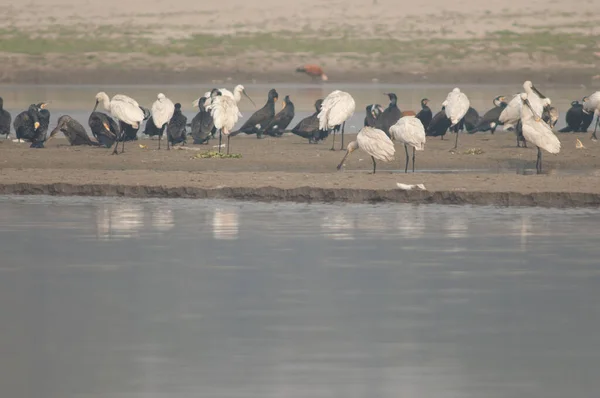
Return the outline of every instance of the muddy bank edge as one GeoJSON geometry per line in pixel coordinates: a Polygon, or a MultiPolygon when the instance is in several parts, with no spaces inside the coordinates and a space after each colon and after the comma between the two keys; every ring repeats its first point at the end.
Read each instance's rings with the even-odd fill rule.
{"type": "Polygon", "coordinates": [[[306,187],[300,187],[287,189],[268,186],[251,188],[247,187],[231,187],[209,188],[182,186],[175,187],[136,185],[86,184],[52,183],[8,183],[0,185],[0,194],[7,195],[97,196],[144,198],[229,199],[259,201],[283,201],[307,203],[313,202],[330,203],[404,203],[427,204],[467,205],[520,206],[533,206],[562,208],[573,207],[598,207],[600,203],[600,194],[579,192],[533,192],[529,193],[507,192],[430,191],[407,191],[398,189],[390,190],[306,187]]]}

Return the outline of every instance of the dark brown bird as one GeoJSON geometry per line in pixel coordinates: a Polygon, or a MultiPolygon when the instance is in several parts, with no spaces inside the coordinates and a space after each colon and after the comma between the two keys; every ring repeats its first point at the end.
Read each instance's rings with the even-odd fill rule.
{"type": "Polygon", "coordinates": [[[54,138],[59,131],[63,133],[72,146],[83,145],[98,146],[102,145],[97,142],[91,140],[83,126],[78,121],[67,115],[64,115],[59,118],[57,125],[51,133],[47,140],[48,141],[54,138]]]}
{"type": "Polygon", "coordinates": [[[296,72],[304,73],[311,77],[315,82],[319,77],[322,81],[327,81],[328,79],[327,75],[326,75],[321,67],[317,65],[313,64],[307,64],[298,68],[297,67],[296,72]]]}
{"type": "Polygon", "coordinates": [[[286,95],[283,102],[282,109],[279,113],[276,114],[269,124],[265,127],[264,132],[266,134],[275,137],[280,137],[291,122],[295,115],[295,110],[294,105],[291,101],[288,95],[286,95]]]}
{"type": "Polygon", "coordinates": [[[323,132],[319,130],[319,122],[318,115],[320,111],[323,99],[318,99],[315,103],[315,113],[301,120],[291,131],[293,133],[301,137],[309,139],[309,143],[316,143],[321,139],[323,132]]]}
{"type": "Polygon", "coordinates": [[[254,113],[242,126],[239,130],[233,132],[228,136],[235,136],[241,132],[248,134],[257,134],[257,138],[262,139],[264,128],[271,122],[275,115],[275,103],[278,99],[278,94],[275,89],[271,89],[268,94],[268,98],[266,104],[259,110],[254,113]]]}

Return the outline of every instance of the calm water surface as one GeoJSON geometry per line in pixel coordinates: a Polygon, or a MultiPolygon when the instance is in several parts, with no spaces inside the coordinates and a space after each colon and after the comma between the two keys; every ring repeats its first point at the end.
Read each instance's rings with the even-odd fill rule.
{"type": "MultiPolygon", "coordinates": [[[[93,85],[1,85],[0,90],[5,108],[13,113],[13,118],[32,103],[50,101],[51,127],[55,126],[59,116],[67,113],[81,122],[86,128],[89,115],[94,106],[96,92],[105,91],[111,96],[119,93],[128,95],[134,98],[143,106],[150,108],[158,93],[162,92],[175,102],[180,102],[184,113],[190,122],[198,110],[192,108],[190,103],[214,87],[225,87],[231,90],[238,82],[230,82],[211,85],[158,85],[154,86],[138,85],[101,86],[93,85]]],[[[398,96],[400,109],[418,111],[420,107],[420,100],[425,97],[431,100],[430,107],[435,112],[441,109],[441,104],[455,85],[413,84],[331,84],[244,84],[247,91],[256,104],[256,109],[247,99],[243,99],[239,106],[243,116],[238,123],[239,126],[265,103],[267,94],[270,88],[276,88],[280,96],[280,100],[276,107],[278,112],[285,95],[289,95],[295,106],[296,116],[291,124],[290,129],[303,118],[314,112],[314,102],[336,89],[347,91],[356,99],[356,112],[347,124],[348,132],[356,132],[362,127],[365,114],[365,108],[368,104],[377,103],[387,106],[389,101],[384,92],[395,92],[398,96]]],[[[517,82],[513,85],[460,85],[461,89],[467,94],[473,107],[482,115],[492,107],[492,99],[499,95],[511,96],[521,91],[523,82],[517,82]]],[[[554,86],[538,85],[540,90],[551,99],[561,114],[557,129],[565,127],[564,115],[569,108],[572,100],[579,100],[593,91],[578,85],[560,85],[554,86]]]]}
{"type": "Polygon", "coordinates": [[[600,278],[598,234],[600,210],[499,209],[487,207],[261,204],[227,201],[93,199],[84,198],[0,197],[0,396],[15,398],[66,398],[309,397],[522,398],[597,397],[600,390],[600,278]]]}

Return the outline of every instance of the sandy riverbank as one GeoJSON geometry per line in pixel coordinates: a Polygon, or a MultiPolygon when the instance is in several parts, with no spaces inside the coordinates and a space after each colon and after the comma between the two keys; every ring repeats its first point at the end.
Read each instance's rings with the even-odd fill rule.
{"type": "MultiPolygon", "coordinates": [[[[344,202],[399,202],[422,203],[571,207],[600,205],[600,187],[599,183],[600,147],[578,134],[586,145],[586,149],[575,149],[575,135],[559,134],[564,147],[559,156],[544,155],[544,165],[547,175],[529,175],[535,164],[535,149],[516,149],[511,133],[498,133],[493,136],[484,134],[462,135],[459,151],[449,151],[453,144],[449,140],[429,139],[426,150],[417,156],[417,169],[424,171],[408,175],[398,172],[404,165],[404,150],[399,146],[395,163],[379,163],[377,175],[368,174],[372,165],[365,155],[359,152],[352,155],[341,172],[335,170],[342,156],[342,151],[330,151],[330,141],[319,145],[310,145],[296,136],[259,140],[249,137],[238,137],[232,141],[233,152],[242,154],[242,159],[200,159],[194,157],[198,150],[155,150],[156,141],[145,140],[127,144],[125,154],[111,157],[110,150],[86,147],[68,147],[62,138],[51,143],[47,149],[36,150],[8,141],[0,141],[0,194],[34,194],[147,197],[228,198],[233,199],[344,202]],[[396,188],[396,182],[411,184],[424,183],[428,191],[401,191],[396,188]],[[482,154],[467,154],[474,148],[481,150],[482,154]],[[151,149],[139,148],[140,143],[151,149]]],[[[213,148],[201,147],[201,152],[213,148]]]]}

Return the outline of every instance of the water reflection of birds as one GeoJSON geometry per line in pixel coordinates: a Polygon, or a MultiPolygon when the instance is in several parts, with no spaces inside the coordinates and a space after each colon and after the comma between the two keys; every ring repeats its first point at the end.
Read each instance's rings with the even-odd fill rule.
{"type": "Polygon", "coordinates": [[[343,211],[334,211],[324,217],[321,226],[325,236],[333,240],[353,240],[354,223],[347,218],[347,213],[343,211]]]}
{"type": "Polygon", "coordinates": [[[143,226],[143,218],[144,210],[142,205],[125,203],[123,204],[109,204],[100,206],[96,213],[97,236],[104,239],[113,237],[122,238],[137,237],[143,226]]]}
{"type": "Polygon", "coordinates": [[[239,236],[239,212],[237,208],[231,207],[233,208],[215,208],[213,211],[212,226],[214,239],[219,240],[236,240],[239,236]]]}

